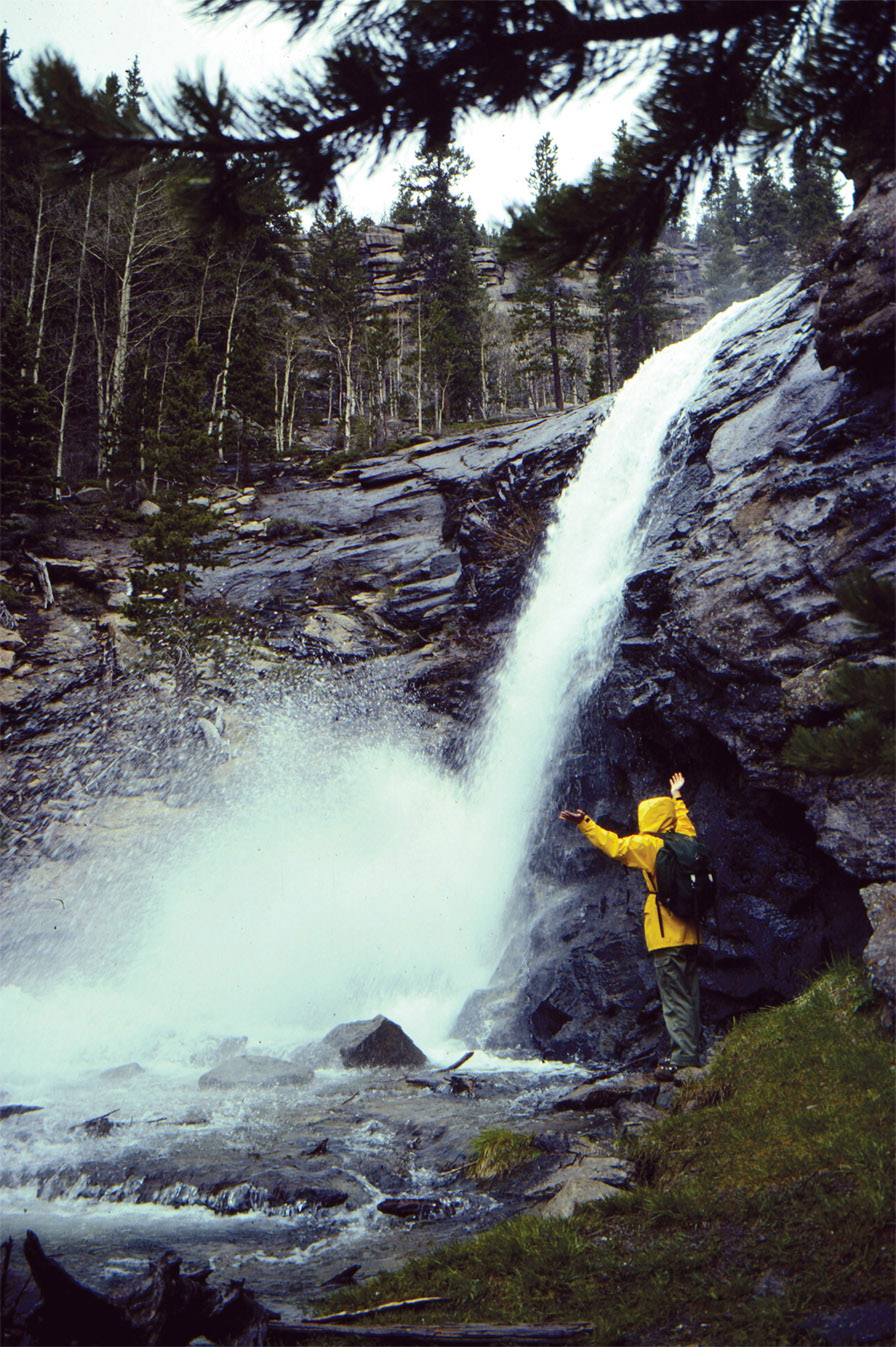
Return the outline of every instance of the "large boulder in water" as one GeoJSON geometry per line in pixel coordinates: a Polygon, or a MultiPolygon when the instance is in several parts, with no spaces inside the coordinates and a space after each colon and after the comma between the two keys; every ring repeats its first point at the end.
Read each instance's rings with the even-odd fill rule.
{"type": "Polygon", "coordinates": [[[272,1086],[305,1086],[313,1080],[313,1071],[292,1062],[266,1056],[243,1054],[226,1060],[201,1076],[198,1083],[201,1088],[212,1088],[227,1089],[272,1086]]]}
{"type": "Polygon", "coordinates": [[[346,1067],[419,1067],[427,1064],[426,1056],[403,1031],[400,1026],[382,1015],[370,1020],[348,1023],[337,1026],[325,1037],[320,1046],[326,1055],[336,1058],[346,1067]]]}

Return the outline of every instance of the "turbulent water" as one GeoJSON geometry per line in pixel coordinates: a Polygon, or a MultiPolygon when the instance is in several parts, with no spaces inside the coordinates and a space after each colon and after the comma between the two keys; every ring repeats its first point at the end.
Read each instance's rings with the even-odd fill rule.
{"type": "Polygon", "coordinates": [[[7,1088],[39,1090],[50,1082],[128,1061],[171,1073],[195,1073],[195,1055],[207,1039],[246,1036],[249,1051],[279,1054],[320,1036],[336,1023],[382,1012],[397,1020],[430,1055],[442,1048],[465,995],[488,980],[500,952],[503,916],[536,811],[555,806],[543,797],[552,751],[576,702],[601,673],[627,577],[637,555],[640,517],[657,472],[661,443],[719,346],[744,320],[732,309],[690,339],[659,353],[622,389],[558,507],[520,620],[492,689],[487,726],[474,762],[463,778],[444,769],[417,732],[410,714],[382,699],[345,695],[352,681],[310,676],[303,695],[257,715],[254,738],[237,756],[213,806],[151,826],[131,848],[106,848],[94,862],[78,861],[50,888],[43,873],[11,900],[5,940],[4,1069],[7,1088]]]}

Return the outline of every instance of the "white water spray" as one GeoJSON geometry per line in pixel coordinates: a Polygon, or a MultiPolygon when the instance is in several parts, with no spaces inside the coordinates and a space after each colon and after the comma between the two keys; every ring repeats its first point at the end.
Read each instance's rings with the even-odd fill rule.
{"type": "Polygon", "coordinates": [[[207,1036],[247,1035],[249,1051],[284,1052],[344,1021],[383,1012],[396,1019],[429,1053],[437,1052],[465,995],[488,980],[500,953],[501,923],[555,746],[578,699],[599,676],[638,545],[638,522],[658,467],[661,442],[724,339],[742,322],[734,307],[687,341],[656,354],[622,390],[559,505],[517,629],[492,690],[492,705],[478,758],[465,781],[442,769],[397,720],[336,702],[331,687],[288,711],[272,712],[222,811],[181,824],[183,835],[142,851],[112,873],[74,875],[63,912],[39,894],[26,895],[30,920],[9,943],[14,953],[36,939],[40,959],[10,959],[0,1010],[8,1035],[3,1065],[9,1082],[39,1081],[130,1060],[196,1075],[189,1055],[207,1036]],[[53,953],[56,936],[67,952],[53,953]]]}

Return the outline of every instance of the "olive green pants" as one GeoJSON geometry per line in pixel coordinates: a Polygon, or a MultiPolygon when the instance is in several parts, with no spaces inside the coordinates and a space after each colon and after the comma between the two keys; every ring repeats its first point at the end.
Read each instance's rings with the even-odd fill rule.
{"type": "Polygon", "coordinates": [[[672,1045],[670,1059],[674,1067],[698,1066],[700,1061],[701,1030],[697,946],[681,945],[652,951],[665,1026],[672,1045]]]}

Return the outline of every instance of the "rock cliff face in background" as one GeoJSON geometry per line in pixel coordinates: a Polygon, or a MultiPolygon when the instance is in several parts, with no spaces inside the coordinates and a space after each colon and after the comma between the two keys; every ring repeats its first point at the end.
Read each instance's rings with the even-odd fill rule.
{"type": "MultiPolygon", "coordinates": [[[[658,279],[666,300],[672,303],[675,311],[667,326],[667,340],[679,340],[697,330],[707,319],[708,309],[704,293],[704,282],[698,245],[670,227],[652,253],[658,267],[658,279]]],[[[409,302],[415,293],[419,278],[403,270],[402,240],[413,226],[390,223],[368,227],[363,234],[363,251],[377,307],[390,310],[409,302]]],[[[473,258],[481,282],[486,288],[491,307],[499,315],[514,316],[513,303],[519,287],[519,270],[502,262],[494,248],[483,245],[474,251],[473,258]]],[[[575,299],[584,318],[593,320],[597,315],[594,294],[597,272],[593,263],[587,262],[559,281],[561,289],[575,299]]]]}
{"type": "MultiPolygon", "coordinates": [[[[702,977],[707,1022],[796,993],[804,976],[832,955],[862,950],[870,930],[860,890],[893,877],[894,811],[888,782],[807,777],[782,766],[779,753],[792,725],[824,702],[824,676],[838,660],[867,654],[869,642],[840,610],[831,590],[837,579],[857,564],[892,573],[893,394],[890,380],[874,382],[875,360],[853,369],[872,333],[892,333],[892,265],[880,260],[880,200],[875,200],[848,221],[849,253],[866,276],[847,283],[838,272],[822,299],[821,349],[846,367],[820,369],[815,346],[819,289],[784,285],[764,328],[729,345],[664,447],[667,468],[650,504],[646,544],[637,573],[629,581],[616,655],[609,676],[585,708],[557,771],[555,799],[581,805],[616,830],[632,831],[636,799],[661,792],[672,770],[684,770],[693,818],[723,859],[718,946],[707,951],[702,977]]],[[[464,1033],[493,1044],[533,1043],[550,1055],[627,1056],[659,1033],[658,1003],[639,931],[644,884],[550,821],[547,815],[521,889],[518,931],[490,988],[471,998],[459,1022],[464,1033]]]]}
{"type": "MultiPolygon", "coordinates": [[[[884,181],[850,219],[830,284],[779,286],[761,329],[728,345],[665,447],[666,469],[649,505],[644,553],[628,586],[614,665],[558,757],[556,786],[515,900],[514,933],[492,985],[470,999],[459,1026],[471,1043],[536,1047],[551,1055],[625,1056],[658,1039],[659,1009],[640,934],[643,881],[612,865],[554,819],[554,800],[577,803],[620,830],[632,827],[636,798],[661,789],[673,768],[684,770],[693,817],[724,859],[720,941],[703,974],[709,1021],[793,994],[803,975],[839,950],[861,951],[870,932],[860,891],[892,881],[892,799],[880,783],[805,777],[780,765],[780,748],[793,725],[818,713],[826,670],[867,648],[832,596],[834,582],[855,564],[891,569],[892,387],[876,353],[891,331],[892,261],[881,255],[882,215],[896,195],[884,181]]],[[[230,565],[205,577],[204,591],[250,612],[265,637],[241,673],[250,685],[311,662],[374,672],[380,683],[418,700],[448,761],[461,761],[488,669],[509,629],[550,510],[610,404],[605,400],[560,416],[425,444],[345,468],[321,483],[302,478],[289,464],[274,464],[242,493],[221,487],[216,504],[231,544],[230,565]]],[[[146,675],[117,615],[126,585],[131,543],[93,500],[89,533],[49,540],[45,553],[57,603],[45,610],[36,591],[15,631],[0,632],[9,749],[4,826],[21,858],[65,861],[96,820],[135,822],[137,801],[154,797],[157,812],[188,805],[202,787],[202,765],[227,758],[216,712],[228,701],[226,738],[238,721],[240,687],[211,666],[189,687],[167,674],[146,675]]],[[[23,590],[32,563],[20,557],[3,574],[23,590]]]]}

